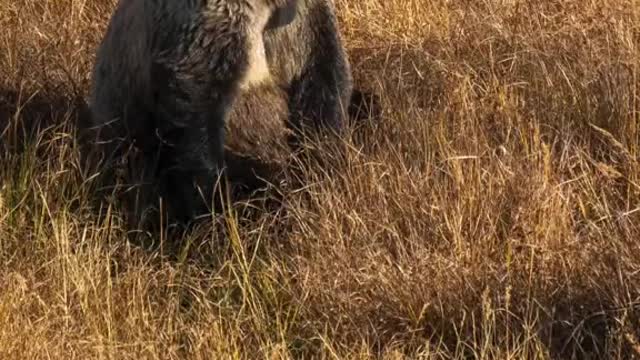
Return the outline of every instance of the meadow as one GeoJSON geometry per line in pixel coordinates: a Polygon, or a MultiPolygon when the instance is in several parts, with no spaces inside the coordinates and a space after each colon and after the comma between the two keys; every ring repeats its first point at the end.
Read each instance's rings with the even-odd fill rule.
{"type": "Polygon", "coordinates": [[[380,95],[382,117],[346,134],[343,146],[321,149],[322,166],[303,162],[288,174],[296,185],[265,193],[274,201],[230,204],[226,213],[178,240],[158,235],[152,249],[131,242],[118,207],[92,203],[93,177],[81,171],[74,131],[80,100],[87,96],[95,52],[116,0],[0,0],[0,359],[194,359],[259,358],[386,359],[628,359],[640,357],[640,5],[636,0],[336,0],[341,30],[353,66],[356,86],[380,95]]]}

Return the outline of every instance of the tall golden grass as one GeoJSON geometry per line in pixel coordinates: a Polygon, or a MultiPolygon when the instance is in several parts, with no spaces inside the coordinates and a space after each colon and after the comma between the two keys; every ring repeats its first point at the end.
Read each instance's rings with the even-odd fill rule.
{"type": "Polygon", "coordinates": [[[224,217],[176,243],[148,250],[130,243],[116,208],[97,209],[91,202],[91,177],[80,173],[73,131],[77,99],[86,96],[95,48],[115,4],[113,0],[0,0],[0,359],[161,359],[284,358],[567,359],[640,357],[640,4],[635,0],[383,0],[337,1],[341,26],[354,68],[357,85],[380,94],[384,118],[345,138],[346,151],[323,150],[324,167],[304,166],[303,186],[279,193],[279,206],[254,209],[235,203],[224,217]]]}

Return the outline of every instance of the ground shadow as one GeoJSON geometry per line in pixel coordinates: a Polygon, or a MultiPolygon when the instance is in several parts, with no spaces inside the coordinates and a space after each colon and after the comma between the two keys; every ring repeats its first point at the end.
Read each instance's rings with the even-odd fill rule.
{"type": "MultiPolygon", "coordinates": [[[[93,186],[91,181],[85,181],[101,170],[90,158],[84,159],[85,154],[89,154],[91,145],[85,129],[90,128],[90,112],[87,104],[81,96],[60,95],[53,91],[42,91],[29,95],[13,89],[0,89],[0,161],[21,156],[26,151],[34,151],[38,159],[47,159],[50,149],[36,145],[42,140],[61,132],[72,134],[74,138],[71,146],[77,146],[81,158],[79,171],[84,183],[91,187],[89,200],[97,214],[113,193],[99,190],[99,185],[93,186]]],[[[280,192],[276,187],[283,178],[284,167],[230,151],[225,154],[227,177],[232,202],[243,203],[247,207],[272,211],[277,211],[280,203],[280,192]]],[[[356,90],[349,108],[350,125],[365,126],[370,122],[379,120],[381,112],[379,98],[374,94],[356,90]]],[[[161,229],[154,224],[144,229],[137,228],[133,223],[129,223],[127,230],[137,239],[142,230],[146,232],[145,238],[154,238],[161,229]]],[[[182,237],[183,231],[175,232],[177,237],[182,237]]],[[[122,204],[116,204],[116,209],[123,210],[122,204]]],[[[136,240],[141,245],[149,243],[136,240]]],[[[254,211],[255,216],[260,216],[259,212],[254,211]]]]}
{"type": "Polygon", "coordinates": [[[35,144],[45,130],[55,128],[64,128],[72,131],[75,122],[88,116],[88,109],[83,99],[79,97],[58,96],[50,92],[39,92],[32,95],[12,89],[0,89],[0,160],[6,157],[19,155],[25,151],[26,147],[35,144]]]}
{"type": "Polygon", "coordinates": [[[379,95],[373,92],[362,89],[354,89],[352,94],[351,101],[348,108],[348,114],[351,125],[356,126],[366,126],[367,124],[376,123],[382,120],[382,103],[379,95]]]}
{"type": "Polygon", "coordinates": [[[450,308],[443,313],[438,310],[427,312],[418,324],[407,323],[406,319],[398,318],[393,311],[386,315],[379,310],[372,314],[371,320],[369,333],[376,335],[369,339],[372,352],[380,356],[395,343],[407,344],[403,350],[409,357],[414,356],[415,352],[424,351],[425,343],[432,349],[440,349],[453,358],[476,358],[482,346],[489,345],[489,349],[517,350],[508,346],[511,341],[514,346],[520,341],[527,341],[529,347],[520,356],[545,354],[549,359],[607,359],[612,357],[636,360],[640,355],[634,340],[626,341],[625,337],[636,340],[640,335],[640,329],[634,326],[640,319],[640,306],[631,304],[625,307],[616,306],[612,301],[603,299],[599,289],[584,289],[573,295],[559,293],[549,298],[540,298],[530,303],[522,304],[518,311],[496,311],[490,326],[486,327],[481,298],[475,304],[468,302],[469,307],[462,309],[450,308]],[[534,312],[536,321],[534,327],[524,323],[524,319],[533,320],[534,312]],[[532,313],[528,306],[537,307],[532,313]],[[471,344],[461,348],[460,343],[471,344]],[[403,339],[401,333],[409,336],[403,339]]]}
{"type": "MultiPolygon", "coordinates": [[[[71,146],[77,146],[81,154],[88,153],[91,145],[87,140],[85,129],[90,127],[90,112],[87,104],[82,97],[56,95],[53,91],[44,91],[28,94],[12,89],[0,88],[0,162],[19,158],[27,151],[35,153],[36,158],[45,159],[51,155],[47,147],[38,144],[52,137],[55,133],[64,132],[74,136],[71,146]]],[[[228,168],[228,179],[232,185],[233,200],[247,201],[258,193],[267,191],[269,179],[273,179],[277,170],[270,164],[229,152],[226,157],[228,168]]],[[[100,171],[99,167],[89,159],[81,156],[81,167],[79,176],[86,179],[93,177],[92,171],[100,171]]],[[[105,200],[107,193],[92,188],[90,201],[98,210],[105,200]]]]}

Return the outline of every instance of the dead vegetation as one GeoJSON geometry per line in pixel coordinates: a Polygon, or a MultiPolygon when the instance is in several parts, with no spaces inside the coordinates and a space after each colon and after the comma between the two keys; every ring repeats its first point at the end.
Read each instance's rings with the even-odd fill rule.
{"type": "Polygon", "coordinates": [[[640,7],[636,0],[451,1],[437,0],[338,0],[340,18],[359,86],[375,90],[382,98],[384,118],[347,138],[345,150],[327,149],[322,155],[323,167],[300,163],[304,185],[280,191],[276,206],[234,204],[222,219],[214,220],[178,242],[158,235],[159,246],[149,251],[130,243],[117,208],[95,206],[90,175],[80,173],[73,131],[78,115],[77,99],[86,95],[93,55],[114,1],[46,0],[0,0],[0,359],[58,358],[71,359],[353,358],[532,359],[634,358],[640,356],[640,59],[640,7]]]}

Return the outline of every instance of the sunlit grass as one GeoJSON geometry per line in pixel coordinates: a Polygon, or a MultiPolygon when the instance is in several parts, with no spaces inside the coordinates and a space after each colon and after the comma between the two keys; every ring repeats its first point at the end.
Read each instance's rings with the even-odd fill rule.
{"type": "Polygon", "coordinates": [[[115,2],[0,0],[0,271],[0,359],[53,358],[198,359],[237,358],[356,358],[511,359],[628,358],[640,355],[640,187],[639,7],[632,1],[457,1],[389,0],[337,1],[341,26],[353,65],[357,86],[378,93],[384,109],[383,119],[345,137],[345,146],[333,146],[321,153],[322,166],[304,162],[285,174],[288,183],[304,185],[282,188],[274,206],[229,203],[223,216],[204,223],[182,238],[162,233],[151,236],[152,248],[143,248],[130,238],[118,206],[92,202],[93,175],[81,173],[73,131],[76,96],[86,96],[93,54],[115,2]]]}

